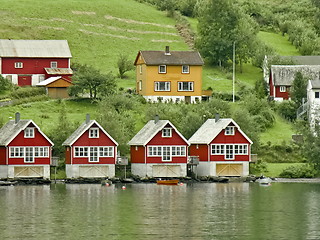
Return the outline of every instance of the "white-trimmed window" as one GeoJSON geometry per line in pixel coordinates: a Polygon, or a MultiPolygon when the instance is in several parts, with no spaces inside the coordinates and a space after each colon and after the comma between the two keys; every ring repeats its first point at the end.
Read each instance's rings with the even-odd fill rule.
{"type": "Polygon", "coordinates": [[[224,145],[218,144],[212,144],[211,147],[211,154],[214,155],[224,155],[224,145]]]}
{"type": "Polygon", "coordinates": [[[227,126],[225,130],[225,135],[234,135],[235,133],[235,127],[233,126],[227,126]]]}
{"type": "Polygon", "coordinates": [[[170,91],[170,82],[155,82],[155,91],[170,91]]]}
{"type": "Polygon", "coordinates": [[[74,157],[87,157],[88,155],[88,147],[74,147],[74,157]]]}
{"type": "Polygon", "coordinates": [[[172,128],[164,128],[162,131],[162,137],[172,137],[172,128]]]}
{"type": "Polygon", "coordinates": [[[182,65],[182,73],[189,73],[189,65],[182,65]]]}
{"type": "Polygon", "coordinates": [[[178,91],[193,91],[194,89],[194,83],[192,82],[178,82],[178,91]]]}
{"type": "Polygon", "coordinates": [[[320,98],[320,92],[315,92],[315,98],[320,98]]]}
{"type": "Polygon", "coordinates": [[[139,91],[143,90],[142,89],[142,80],[140,80],[139,83],[139,91]]]}
{"type": "Polygon", "coordinates": [[[113,157],[114,155],[114,147],[110,146],[106,147],[99,147],[99,157],[113,157]]]}
{"type": "Polygon", "coordinates": [[[11,147],[9,148],[10,152],[10,157],[13,158],[20,158],[24,157],[24,147],[11,147]]]}
{"type": "Polygon", "coordinates": [[[48,147],[34,147],[34,156],[37,157],[47,157],[49,156],[49,152],[48,147]]]}
{"type": "Polygon", "coordinates": [[[141,75],[142,73],[142,65],[139,65],[139,71],[141,75]]]}
{"type": "Polygon", "coordinates": [[[90,128],[89,131],[89,138],[99,138],[99,128],[90,128]]]}
{"type": "Polygon", "coordinates": [[[171,161],[171,147],[169,146],[163,146],[162,149],[162,161],[171,161]]]}
{"type": "Polygon", "coordinates": [[[186,156],[186,147],[184,146],[172,146],[171,148],[172,156],[186,156]]]}
{"type": "Polygon", "coordinates": [[[58,63],[56,61],[52,61],[51,63],[50,61],[50,67],[53,68],[57,68],[58,67],[58,63]]]}
{"type": "Polygon", "coordinates": [[[286,92],[286,86],[280,86],[280,92],[286,92]]]}
{"type": "Polygon", "coordinates": [[[234,145],[234,154],[239,155],[247,155],[248,153],[248,145],[244,144],[240,144],[238,145],[234,145]]]}
{"type": "Polygon", "coordinates": [[[15,68],[23,68],[23,63],[21,62],[15,62],[15,68]]]}
{"type": "Polygon", "coordinates": [[[158,67],[159,73],[166,73],[166,65],[159,65],[159,69],[158,67]]]}
{"type": "Polygon", "coordinates": [[[98,162],[99,160],[99,154],[98,147],[90,147],[90,151],[89,162],[98,162]]]}
{"type": "Polygon", "coordinates": [[[225,147],[225,159],[228,160],[233,160],[234,158],[234,145],[230,144],[226,144],[225,147]]]}
{"type": "Polygon", "coordinates": [[[34,128],[30,127],[27,127],[24,131],[24,137],[27,138],[34,138],[34,134],[35,136],[34,132],[34,128]]]}
{"type": "Polygon", "coordinates": [[[34,161],[34,148],[32,147],[25,147],[25,155],[24,162],[29,163],[33,163],[34,161]]]}

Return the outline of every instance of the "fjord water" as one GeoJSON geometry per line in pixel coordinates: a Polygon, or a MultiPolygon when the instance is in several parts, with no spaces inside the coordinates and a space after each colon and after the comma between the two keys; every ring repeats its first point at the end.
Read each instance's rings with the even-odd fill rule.
{"type": "Polygon", "coordinates": [[[230,183],[226,184],[212,183],[194,183],[181,186],[164,186],[153,184],[128,184],[124,191],[121,185],[102,186],[97,184],[55,184],[40,186],[20,186],[0,187],[0,239],[138,239],[194,239],[198,240],[205,239],[291,239],[320,239],[320,183],[274,183],[270,186],[261,186],[256,183],[230,183]]]}

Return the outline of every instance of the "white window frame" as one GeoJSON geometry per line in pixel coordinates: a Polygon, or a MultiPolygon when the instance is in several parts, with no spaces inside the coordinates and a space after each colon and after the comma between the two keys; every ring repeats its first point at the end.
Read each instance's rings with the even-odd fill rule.
{"type": "Polygon", "coordinates": [[[158,72],[161,74],[163,74],[167,73],[166,69],[167,71],[167,66],[165,65],[159,65],[158,68],[158,72]]]}
{"type": "Polygon", "coordinates": [[[211,147],[211,155],[224,155],[225,153],[225,146],[222,144],[212,144],[211,147]]]}
{"type": "Polygon", "coordinates": [[[142,65],[139,65],[139,71],[141,75],[142,73],[142,65]]]}
{"type": "Polygon", "coordinates": [[[211,155],[224,155],[225,160],[234,160],[236,155],[248,155],[249,153],[249,145],[247,144],[211,144],[211,155]]]}
{"type": "Polygon", "coordinates": [[[21,68],[19,69],[23,68],[23,63],[21,62],[15,62],[14,64],[15,68],[21,68]]]}
{"type": "Polygon", "coordinates": [[[58,62],[57,61],[54,61],[50,62],[50,68],[58,68],[58,62]]]}
{"type": "Polygon", "coordinates": [[[164,81],[156,81],[155,84],[155,91],[164,91],[169,92],[171,87],[171,85],[170,87],[171,83],[167,81],[163,82],[164,81]],[[163,85],[164,83],[164,89],[162,89],[160,88],[162,83],[163,85]]]}
{"type": "Polygon", "coordinates": [[[169,146],[163,146],[162,149],[162,161],[167,162],[172,161],[171,147],[169,146]]]}
{"type": "Polygon", "coordinates": [[[190,73],[190,66],[188,65],[182,65],[182,72],[183,74],[187,74],[190,73]]]}
{"type": "Polygon", "coordinates": [[[234,147],[234,154],[237,155],[248,155],[248,145],[246,144],[235,144],[234,147]]]}
{"type": "Polygon", "coordinates": [[[89,147],[89,162],[99,162],[99,147],[89,147]]]}
{"type": "Polygon", "coordinates": [[[112,146],[102,146],[104,147],[99,147],[99,158],[102,157],[114,157],[114,147],[112,146]]]}
{"type": "Polygon", "coordinates": [[[225,135],[235,135],[235,127],[233,126],[227,126],[225,129],[225,135]]]}
{"type": "Polygon", "coordinates": [[[32,127],[27,127],[24,131],[24,137],[27,138],[34,138],[35,136],[35,129],[32,127]]]}
{"type": "Polygon", "coordinates": [[[35,159],[34,152],[34,147],[25,147],[24,153],[25,152],[24,158],[24,162],[27,163],[34,163],[34,157],[35,159]]]}
{"type": "Polygon", "coordinates": [[[315,95],[315,99],[319,99],[320,97],[320,92],[316,91],[314,97],[315,95]],[[318,96],[317,97],[317,95],[318,95],[318,96]]]}
{"type": "Polygon", "coordinates": [[[178,82],[178,91],[190,91],[188,92],[194,91],[194,82],[190,81],[188,82],[178,82]],[[185,84],[187,84],[187,89],[184,89],[185,84]]]}
{"type": "Polygon", "coordinates": [[[77,146],[75,147],[74,148],[74,157],[84,158],[88,157],[89,153],[88,155],[88,147],[82,146],[77,146]]]}
{"type": "Polygon", "coordinates": [[[90,128],[89,131],[89,138],[99,138],[99,128],[90,128]]]}
{"type": "Polygon", "coordinates": [[[286,86],[280,86],[280,92],[286,92],[286,86]]]}
{"type": "MultiPolygon", "coordinates": [[[[182,157],[186,156],[186,146],[183,146],[175,145],[173,146],[148,146],[147,156],[150,157],[160,157],[163,159],[164,159],[164,152],[166,149],[167,151],[169,147],[170,149],[170,160],[163,160],[165,161],[169,161],[173,160],[171,158],[174,157],[182,157]]],[[[169,156],[169,155],[165,155],[165,156],[169,156]]]]}
{"type": "Polygon", "coordinates": [[[49,157],[49,151],[48,147],[34,147],[34,157],[49,157]]]}
{"type": "Polygon", "coordinates": [[[10,158],[24,158],[24,153],[25,155],[24,150],[25,150],[24,147],[9,147],[9,152],[10,152],[9,154],[10,158]]]}
{"type": "Polygon", "coordinates": [[[167,138],[173,137],[172,136],[172,128],[163,128],[162,131],[162,137],[167,138]]]}
{"type": "Polygon", "coordinates": [[[139,80],[139,91],[142,91],[142,80],[139,80]]]}
{"type": "Polygon", "coordinates": [[[235,158],[234,148],[234,144],[226,144],[225,147],[225,159],[228,160],[234,160],[235,158]]]}

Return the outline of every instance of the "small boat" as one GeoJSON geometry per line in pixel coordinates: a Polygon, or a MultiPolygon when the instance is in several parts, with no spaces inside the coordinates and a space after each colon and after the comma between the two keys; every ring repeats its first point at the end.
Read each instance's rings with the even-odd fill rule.
{"type": "Polygon", "coordinates": [[[268,177],[263,177],[265,178],[261,178],[256,180],[259,184],[264,185],[271,185],[272,179],[268,177]]]}
{"type": "Polygon", "coordinates": [[[158,180],[157,181],[156,180],[157,184],[162,185],[178,185],[179,181],[179,179],[171,179],[161,180],[162,179],[158,180]]]}

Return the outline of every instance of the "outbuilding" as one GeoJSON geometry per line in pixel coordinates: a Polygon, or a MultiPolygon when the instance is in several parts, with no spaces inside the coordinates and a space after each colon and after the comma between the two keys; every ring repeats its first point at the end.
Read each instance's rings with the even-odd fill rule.
{"type": "Polygon", "coordinates": [[[54,144],[40,129],[32,120],[20,120],[20,114],[16,112],[15,120],[11,120],[0,129],[0,178],[36,178],[40,177],[46,179],[50,179],[50,168],[52,147],[54,144]]]}
{"type": "Polygon", "coordinates": [[[63,77],[59,76],[55,77],[51,77],[37,84],[36,86],[40,87],[44,87],[46,88],[46,92],[49,97],[58,99],[59,98],[69,98],[68,90],[68,86],[69,87],[73,85],[71,81],[63,77]]]}
{"type": "Polygon", "coordinates": [[[115,176],[115,167],[117,156],[117,148],[118,144],[100,125],[96,120],[90,120],[90,115],[87,115],[86,120],[62,145],[66,147],[66,172],[67,178],[81,178],[79,177],[88,178],[111,178],[115,176]]]}
{"type": "Polygon", "coordinates": [[[169,120],[159,120],[157,116],[155,120],[151,120],[129,141],[131,161],[131,170],[133,175],[137,175],[141,177],[162,177],[166,178],[173,177],[185,177],[187,173],[188,142],[169,120]]]}
{"type": "Polygon", "coordinates": [[[251,146],[252,142],[244,132],[240,128],[234,120],[229,118],[221,119],[217,115],[216,119],[208,119],[194,134],[189,140],[190,146],[189,151],[191,156],[199,156],[199,164],[197,168],[197,172],[198,176],[244,176],[249,175],[249,163],[251,160],[251,146]]]}

